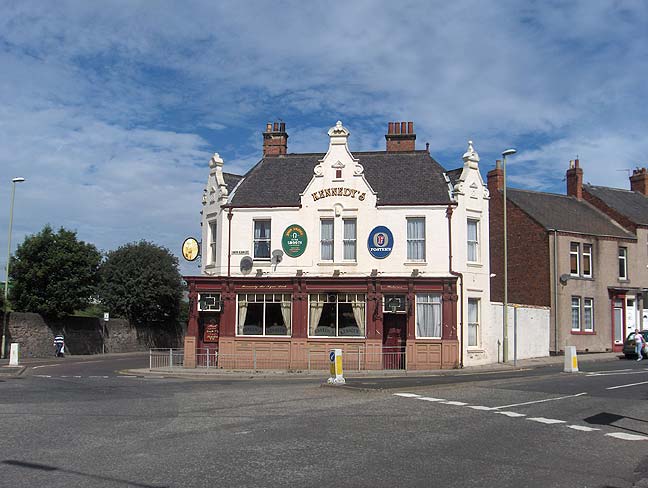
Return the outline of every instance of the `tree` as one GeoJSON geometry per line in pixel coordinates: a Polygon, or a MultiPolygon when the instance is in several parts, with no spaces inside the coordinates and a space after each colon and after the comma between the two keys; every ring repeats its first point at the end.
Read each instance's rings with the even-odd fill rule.
{"type": "Polygon", "coordinates": [[[75,310],[86,306],[96,291],[98,276],[97,272],[101,261],[101,254],[94,245],[78,240],[75,232],[61,228],[56,234],[48,224],[39,233],[26,237],[23,243],[19,245],[10,265],[10,273],[12,281],[10,298],[13,309],[19,311],[26,311],[39,313],[47,317],[58,318],[75,310]]]}
{"type": "Polygon", "coordinates": [[[182,288],[177,258],[167,249],[146,241],[130,243],[108,253],[100,268],[100,282],[98,295],[105,309],[112,314],[128,318],[132,323],[145,324],[177,323],[179,311],[182,288]]]}

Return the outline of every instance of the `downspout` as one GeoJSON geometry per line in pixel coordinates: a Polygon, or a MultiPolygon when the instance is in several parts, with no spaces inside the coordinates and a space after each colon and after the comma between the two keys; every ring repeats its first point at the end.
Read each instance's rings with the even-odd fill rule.
{"type": "Polygon", "coordinates": [[[228,217],[228,263],[227,274],[228,278],[230,277],[231,273],[231,223],[233,214],[232,213],[232,209],[233,208],[229,207],[228,212],[227,219],[228,217]]]}
{"type": "Polygon", "coordinates": [[[557,248],[557,231],[554,229],[553,252],[554,270],[553,274],[554,296],[554,352],[555,356],[558,352],[557,341],[558,315],[558,279],[557,248]]]}
{"type": "Polygon", "coordinates": [[[452,231],[451,218],[453,213],[453,209],[451,205],[447,206],[446,216],[448,220],[448,231],[449,253],[448,257],[449,259],[449,273],[453,276],[460,278],[460,355],[460,368],[464,368],[464,330],[463,332],[464,324],[464,283],[463,274],[452,270],[452,231]]]}

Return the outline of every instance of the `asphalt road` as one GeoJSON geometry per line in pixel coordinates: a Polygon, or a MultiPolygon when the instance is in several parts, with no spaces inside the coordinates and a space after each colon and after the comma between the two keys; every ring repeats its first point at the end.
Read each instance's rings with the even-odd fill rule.
{"type": "Polygon", "coordinates": [[[337,486],[578,487],[632,487],[648,481],[648,362],[624,361],[581,364],[581,374],[561,374],[557,368],[542,368],[529,371],[447,377],[356,379],[346,387],[322,387],[318,378],[236,379],[191,380],[118,375],[119,370],[146,366],[146,357],[135,357],[33,364],[20,378],[0,380],[0,485],[16,487],[168,487],[337,486]]]}

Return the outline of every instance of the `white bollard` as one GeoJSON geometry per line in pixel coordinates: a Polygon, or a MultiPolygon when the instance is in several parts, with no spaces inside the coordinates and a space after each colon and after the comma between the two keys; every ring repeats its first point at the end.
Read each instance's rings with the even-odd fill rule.
{"type": "Polygon", "coordinates": [[[578,366],[577,354],[575,346],[565,346],[564,372],[570,372],[570,373],[579,371],[578,366]]]}
{"type": "Polygon", "coordinates": [[[9,365],[12,366],[18,366],[19,364],[19,343],[11,343],[10,350],[10,356],[9,365]]]}
{"type": "Polygon", "coordinates": [[[341,384],[345,384],[345,380],[343,376],[342,359],[342,349],[332,349],[329,354],[330,364],[330,376],[327,383],[337,385],[341,384]]]}

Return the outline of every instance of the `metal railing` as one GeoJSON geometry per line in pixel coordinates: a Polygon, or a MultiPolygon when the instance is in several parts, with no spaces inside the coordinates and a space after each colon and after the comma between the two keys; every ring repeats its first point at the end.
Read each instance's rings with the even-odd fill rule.
{"type": "MultiPolygon", "coordinates": [[[[291,362],[290,351],[273,351],[266,348],[259,348],[253,347],[247,350],[242,350],[235,354],[224,354],[219,352],[218,347],[212,348],[197,348],[196,353],[196,368],[213,368],[243,370],[283,370],[296,369],[291,362]]],[[[406,356],[405,347],[384,347],[380,350],[368,353],[363,344],[356,347],[343,349],[343,369],[350,372],[371,369],[382,369],[389,370],[406,369],[406,356]]],[[[184,349],[150,349],[150,369],[154,369],[184,366],[184,349]]],[[[297,368],[302,370],[315,371],[327,370],[330,368],[329,349],[316,346],[306,349],[306,364],[297,368]]]]}
{"type": "Polygon", "coordinates": [[[168,349],[149,349],[149,369],[153,369],[166,368],[184,365],[184,349],[175,349],[172,348],[168,349]]]}

